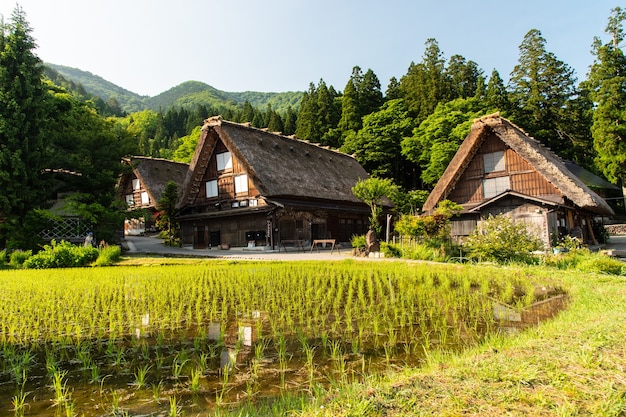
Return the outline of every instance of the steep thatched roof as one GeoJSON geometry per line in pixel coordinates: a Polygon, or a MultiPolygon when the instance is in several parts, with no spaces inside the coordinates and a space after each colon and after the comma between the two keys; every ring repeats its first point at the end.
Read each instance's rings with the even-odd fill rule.
{"type": "MultiPolygon", "coordinates": [[[[352,156],[300,140],[248,126],[223,120],[219,117],[206,119],[196,152],[189,171],[197,170],[199,165],[193,164],[207,135],[217,135],[232,154],[245,168],[250,178],[262,196],[268,198],[291,197],[302,199],[314,199],[361,203],[353,194],[351,190],[358,180],[368,178],[368,174],[352,156]]],[[[194,175],[191,171],[185,182],[185,191],[194,175]]]]}
{"type": "Polygon", "coordinates": [[[454,188],[473,157],[478,151],[484,140],[492,133],[498,136],[502,141],[523,158],[560,191],[563,195],[579,208],[603,215],[611,215],[615,213],[606,202],[588,187],[568,169],[561,159],[535,139],[529,136],[518,127],[509,121],[496,114],[485,116],[476,120],[472,126],[470,133],[465,139],[425,203],[424,211],[431,212],[439,202],[447,197],[454,188]]]}
{"type": "Polygon", "coordinates": [[[181,192],[185,176],[189,168],[189,164],[177,162],[164,159],[139,156],[133,156],[130,160],[134,173],[140,180],[151,196],[151,201],[158,202],[165,187],[168,182],[172,181],[177,184],[179,193],[181,192]]]}

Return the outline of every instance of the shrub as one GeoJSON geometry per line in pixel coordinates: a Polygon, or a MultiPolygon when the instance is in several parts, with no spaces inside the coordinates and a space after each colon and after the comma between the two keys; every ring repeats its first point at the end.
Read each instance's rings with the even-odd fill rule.
{"type": "Polygon", "coordinates": [[[367,247],[367,243],[365,235],[353,235],[351,239],[351,246],[358,251],[365,251],[367,247]]]}
{"type": "Polygon", "coordinates": [[[581,259],[577,266],[577,269],[584,272],[591,272],[615,275],[622,275],[626,273],[626,268],[624,263],[618,260],[614,259],[602,254],[591,254],[581,259]]]}
{"type": "Polygon", "coordinates": [[[0,268],[2,268],[6,265],[7,257],[7,252],[5,248],[4,250],[0,251],[0,268]]]}
{"type": "Polygon", "coordinates": [[[88,265],[96,260],[98,256],[98,249],[90,246],[86,247],[76,246],[69,242],[63,241],[57,244],[54,240],[50,245],[45,245],[43,250],[25,260],[23,264],[23,268],[53,268],[76,267],[84,266],[88,265]]]}
{"type": "Polygon", "coordinates": [[[402,248],[402,257],[407,259],[420,260],[425,260],[439,262],[444,262],[447,257],[444,250],[443,252],[441,248],[437,248],[427,244],[418,244],[402,248]]]}
{"type": "Polygon", "coordinates": [[[111,265],[119,261],[121,257],[121,247],[114,245],[112,246],[105,246],[100,249],[98,257],[94,263],[94,266],[106,266],[111,265]]]}
{"type": "Polygon", "coordinates": [[[12,252],[9,259],[10,259],[9,263],[11,267],[16,268],[22,268],[25,261],[32,256],[32,252],[31,250],[25,251],[17,250],[12,252]]]}
{"type": "Polygon", "coordinates": [[[524,222],[519,222],[515,223],[511,218],[505,215],[499,215],[495,216],[491,216],[480,224],[467,239],[466,243],[470,250],[469,257],[484,261],[494,261],[500,263],[513,262],[534,263],[535,259],[532,255],[532,252],[544,249],[541,240],[529,229],[529,225],[524,222]]]}
{"type": "Polygon", "coordinates": [[[402,250],[396,245],[389,244],[385,242],[381,242],[380,245],[381,251],[384,255],[386,257],[393,257],[398,258],[402,257],[402,250]]]}

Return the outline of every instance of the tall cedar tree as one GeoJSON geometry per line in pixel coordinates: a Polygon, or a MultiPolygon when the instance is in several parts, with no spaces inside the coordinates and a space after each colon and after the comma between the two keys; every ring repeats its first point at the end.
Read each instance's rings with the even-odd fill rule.
{"type": "Polygon", "coordinates": [[[596,58],[590,72],[589,81],[593,99],[597,106],[593,116],[592,136],[597,154],[596,162],[604,174],[611,182],[623,184],[626,176],[626,58],[619,45],[624,40],[623,27],[623,22],[626,18],[626,12],[618,7],[613,9],[606,30],[613,38],[611,42],[603,45],[599,39],[595,40],[595,52],[596,58]]]}
{"type": "Polygon", "coordinates": [[[43,202],[47,188],[43,183],[42,172],[45,167],[46,137],[43,133],[48,110],[46,103],[47,91],[42,81],[43,69],[42,61],[34,54],[36,44],[23,10],[17,5],[8,24],[0,22],[0,187],[0,247],[11,246],[10,238],[17,237],[26,214],[43,202]]]}
{"type": "Polygon", "coordinates": [[[407,74],[402,77],[400,81],[400,91],[406,102],[412,117],[414,117],[418,124],[434,111],[438,103],[447,99],[448,95],[446,91],[446,83],[444,74],[445,64],[442,53],[435,39],[431,38],[426,41],[426,47],[422,62],[417,64],[411,63],[408,70],[407,74]]]}
{"type": "Polygon", "coordinates": [[[546,42],[539,30],[533,29],[526,34],[522,43],[519,47],[520,53],[519,62],[514,68],[511,74],[509,86],[510,90],[510,97],[514,105],[511,117],[516,124],[523,127],[528,133],[541,141],[548,146],[560,156],[566,158],[572,158],[572,147],[566,133],[570,131],[569,116],[564,110],[567,104],[576,94],[573,70],[565,63],[557,59],[553,53],[547,52],[545,46],[546,42]]]}

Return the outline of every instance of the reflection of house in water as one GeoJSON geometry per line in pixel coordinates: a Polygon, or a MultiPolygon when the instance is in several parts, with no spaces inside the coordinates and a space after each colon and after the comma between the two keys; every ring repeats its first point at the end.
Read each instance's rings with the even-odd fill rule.
{"type": "Polygon", "coordinates": [[[568,234],[583,238],[585,242],[597,243],[592,226],[594,218],[614,215],[612,208],[567,168],[566,164],[547,148],[507,120],[494,114],[477,120],[428,198],[423,211],[430,215],[441,200],[448,199],[463,206],[461,216],[451,219],[452,237],[460,239],[470,234],[479,223],[491,215],[505,214],[517,221],[523,221],[532,225],[547,248],[551,246],[551,236],[568,234]]]}
{"type": "Polygon", "coordinates": [[[153,217],[157,211],[157,204],[167,183],[171,181],[177,184],[179,194],[186,173],[188,169],[188,164],[181,163],[163,159],[137,156],[123,160],[131,169],[120,177],[118,188],[118,193],[125,202],[130,210],[145,209],[150,218],[129,218],[125,221],[124,230],[125,235],[138,235],[143,233],[154,224],[153,217]]]}

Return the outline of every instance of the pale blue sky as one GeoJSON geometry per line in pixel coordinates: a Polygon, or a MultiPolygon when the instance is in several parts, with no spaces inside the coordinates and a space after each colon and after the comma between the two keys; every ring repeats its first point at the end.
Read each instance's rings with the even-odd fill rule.
{"type": "MultiPolygon", "coordinates": [[[[321,78],[338,90],[343,90],[354,66],[373,70],[385,91],[391,77],[401,78],[411,62],[421,62],[427,38],[436,38],[446,61],[455,53],[477,63],[487,77],[495,67],[506,81],[519,56],[518,48],[529,29],[539,29],[547,42],[547,49],[574,69],[579,80],[583,80],[593,59],[590,50],[594,35],[608,40],[604,31],[611,9],[617,6],[626,7],[622,0],[443,0],[437,1],[415,0],[176,0],[20,0],[38,45],[37,55],[44,61],[78,68],[100,76],[133,92],[153,96],[187,80],[201,81],[223,91],[303,91],[321,78]]],[[[0,12],[7,21],[16,5],[16,0],[0,0],[0,12]]]]}

